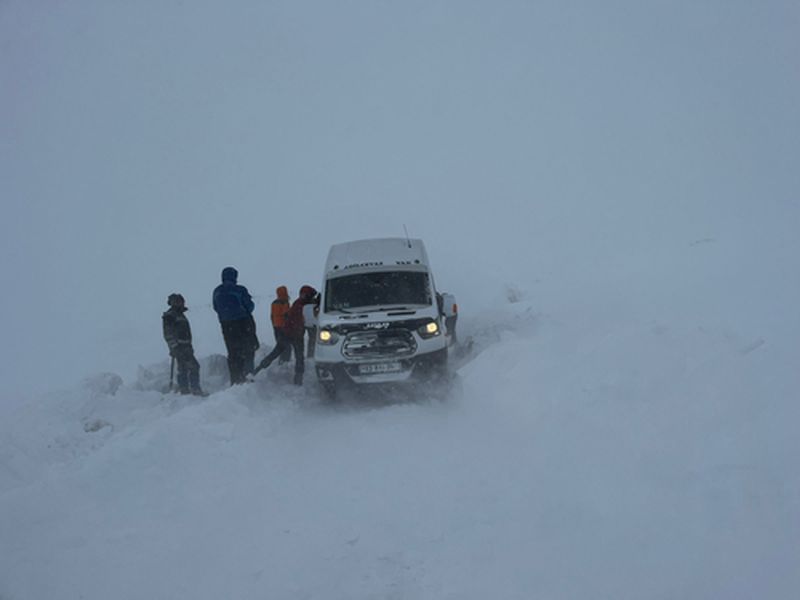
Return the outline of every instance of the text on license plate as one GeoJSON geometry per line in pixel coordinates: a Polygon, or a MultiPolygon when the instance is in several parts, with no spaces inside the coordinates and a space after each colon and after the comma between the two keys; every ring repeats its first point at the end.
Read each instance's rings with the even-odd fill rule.
{"type": "Polygon", "coordinates": [[[376,363],[359,365],[359,373],[363,374],[386,373],[402,371],[402,366],[400,362],[388,362],[386,363],[376,363]]]}

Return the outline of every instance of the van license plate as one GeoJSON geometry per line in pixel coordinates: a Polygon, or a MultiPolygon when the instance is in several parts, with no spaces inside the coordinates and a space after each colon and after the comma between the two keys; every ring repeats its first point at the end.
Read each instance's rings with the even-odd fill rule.
{"type": "Polygon", "coordinates": [[[389,362],[387,363],[381,363],[365,364],[359,365],[359,373],[362,374],[389,373],[402,371],[402,364],[398,362],[389,362]]]}

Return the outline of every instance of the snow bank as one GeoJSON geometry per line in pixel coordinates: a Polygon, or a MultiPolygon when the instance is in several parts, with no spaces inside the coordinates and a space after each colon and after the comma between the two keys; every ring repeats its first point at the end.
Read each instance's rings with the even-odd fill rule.
{"type": "Polygon", "coordinates": [[[715,332],[631,321],[590,330],[537,311],[525,301],[503,305],[463,322],[462,337],[473,339],[473,353],[460,369],[462,391],[443,402],[324,405],[312,381],[302,388],[289,385],[290,372],[270,371],[255,383],[220,391],[202,400],[122,386],[113,391],[93,384],[27,407],[3,433],[0,538],[4,541],[0,595],[11,598],[487,598],[625,598],[792,597],[800,582],[796,559],[800,528],[796,516],[800,492],[795,468],[797,408],[784,395],[786,381],[769,346],[715,332]]]}

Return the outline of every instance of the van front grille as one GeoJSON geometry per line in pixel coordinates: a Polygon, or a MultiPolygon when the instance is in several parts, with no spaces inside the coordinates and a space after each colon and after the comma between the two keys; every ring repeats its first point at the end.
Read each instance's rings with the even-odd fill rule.
{"type": "Polygon", "coordinates": [[[414,354],[417,347],[415,339],[411,332],[405,329],[387,329],[378,331],[362,331],[350,333],[346,338],[343,344],[342,351],[345,357],[352,359],[389,359],[406,357],[414,354]]]}

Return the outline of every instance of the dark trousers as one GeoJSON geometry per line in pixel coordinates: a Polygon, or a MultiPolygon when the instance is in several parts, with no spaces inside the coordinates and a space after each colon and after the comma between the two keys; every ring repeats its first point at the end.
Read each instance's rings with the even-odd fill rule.
{"type": "Polygon", "coordinates": [[[221,322],[223,335],[228,353],[228,364],[231,384],[244,383],[246,379],[246,375],[253,372],[255,351],[257,347],[257,341],[254,322],[252,318],[221,322]]]}
{"type": "Polygon", "coordinates": [[[188,348],[181,348],[175,354],[175,360],[177,368],[177,382],[180,393],[192,393],[200,391],[200,385],[199,378],[200,366],[194,355],[192,346],[188,346],[188,348]]]}
{"type": "Polygon", "coordinates": [[[317,327],[307,327],[305,330],[308,336],[307,358],[313,358],[315,349],[316,338],[317,332],[317,327]]]}
{"type": "Polygon", "coordinates": [[[297,385],[302,384],[305,363],[304,358],[304,337],[292,338],[283,334],[276,344],[275,348],[262,360],[259,366],[261,368],[266,368],[277,358],[289,349],[290,353],[294,348],[295,362],[295,372],[294,381],[297,385]]]}
{"type": "MultiPolygon", "coordinates": [[[[283,364],[291,361],[292,349],[291,345],[287,345],[285,351],[280,355],[279,360],[279,364],[283,364]]],[[[280,342],[281,338],[285,336],[284,332],[280,329],[276,327],[273,327],[276,344],[280,342]]]]}
{"type": "Polygon", "coordinates": [[[457,316],[452,317],[445,317],[445,324],[446,332],[451,335],[452,342],[453,344],[457,343],[456,328],[457,316]]]}

